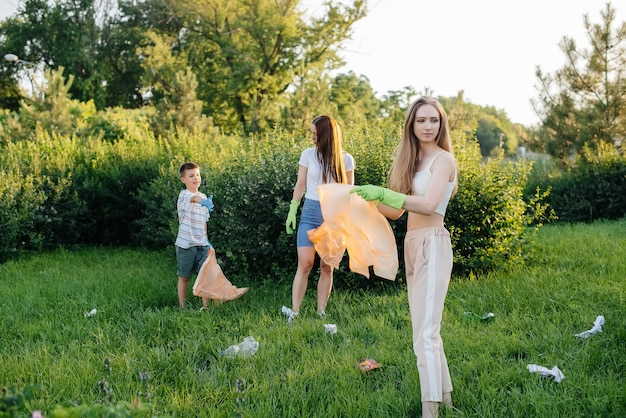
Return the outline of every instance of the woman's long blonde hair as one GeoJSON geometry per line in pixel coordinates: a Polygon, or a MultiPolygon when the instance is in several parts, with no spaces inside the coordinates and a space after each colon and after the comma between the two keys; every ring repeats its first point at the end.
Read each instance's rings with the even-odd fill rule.
{"type": "Polygon", "coordinates": [[[312,123],[316,126],[317,138],[317,155],[322,167],[322,179],[323,183],[328,183],[331,178],[338,183],[347,183],[347,177],[345,168],[342,144],[342,135],[340,127],[332,117],[327,115],[321,115],[314,119],[312,123]]]}
{"type": "Polygon", "coordinates": [[[404,124],[403,136],[394,153],[394,157],[389,176],[389,188],[396,191],[407,194],[411,193],[412,185],[412,181],[420,161],[420,145],[418,137],[415,134],[413,128],[417,111],[422,105],[431,105],[437,109],[440,119],[440,127],[436,137],[436,142],[438,146],[453,154],[448,118],[443,106],[436,99],[426,96],[422,96],[413,102],[408,109],[404,124]]]}

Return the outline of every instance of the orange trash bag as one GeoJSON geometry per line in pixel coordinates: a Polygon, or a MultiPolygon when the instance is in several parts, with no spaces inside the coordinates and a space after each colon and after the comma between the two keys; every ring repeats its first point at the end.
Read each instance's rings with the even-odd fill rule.
{"type": "Polygon", "coordinates": [[[331,183],[320,185],[318,189],[322,214],[324,221],[321,226],[308,232],[309,237],[322,260],[333,267],[337,268],[347,249],[349,257],[349,266],[352,271],[369,278],[369,266],[373,266],[374,273],[378,276],[390,280],[395,280],[399,266],[396,242],[390,225],[386,218],[378,211],[374,203],[366,201],[357,195],[349,193],[354,185],[331,183]]]}
{"type": "Polygon", "coordinates": [[[235,299],[241,296],[248,291],[248,288],[238,288],[232,284],[224,275],[221,268],[217,262],[214,248],[210,247],[206,261],[202,264],[193,287],[193,292],[194,296],[212,299],[215,304],[223,301],[227,301],[235,299]]]}

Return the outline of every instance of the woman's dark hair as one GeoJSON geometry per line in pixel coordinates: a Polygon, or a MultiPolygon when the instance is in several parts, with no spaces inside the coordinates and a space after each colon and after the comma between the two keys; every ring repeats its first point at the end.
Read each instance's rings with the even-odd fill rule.
{"type": "Polygon", "coordinates": [[[323,183],[327,183],[331,178],[338,183],[347,183],[347,178],[342,147],[342,136],[341,131],[337,123],[331,116],[325,115],[321,115],[313,120],[313,124],[315,125],[317,134],[317,152],[318,158],[322,166],[322,177],[323,183]]]}

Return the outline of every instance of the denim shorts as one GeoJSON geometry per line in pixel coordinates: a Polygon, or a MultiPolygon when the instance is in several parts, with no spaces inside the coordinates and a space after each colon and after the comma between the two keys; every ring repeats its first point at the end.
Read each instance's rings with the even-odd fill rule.
{"type": "Polygon", "coordinates": [[[305,199],[297,232],[297,247],[314,247],[308,236],[307,232],[320,226],[323,222],[320,202],[316,200],[305,199]]]}
{"type": "Polygon", "coordinates": [[[209,250],[211,246],[195,246],[185,249],[175,246],[177,263],[178,268],[176,274],[180,277],[190,278],[192,274],[197,273],[206,259],[209,250]]]}

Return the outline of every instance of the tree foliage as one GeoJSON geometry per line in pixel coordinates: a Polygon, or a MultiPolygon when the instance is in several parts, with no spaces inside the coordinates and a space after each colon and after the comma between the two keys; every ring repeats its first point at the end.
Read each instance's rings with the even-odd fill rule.
{"type": "Polygon", "coordinates": [[[501,152],[508,157],[515,155],[520,141],[520,131],[526,129],[519,125],[514,125],[509,119],[505,111],[491,106],[482,106],[468,102],[464,99],[464,92],[460,91],[456,97],[442,98],[442,103],[448,114],[451,129],[476,138],[480,147],[481,157],[492,158],[499,156],[501,152]]]}
{"type": "Polygon", "coordinates": [[[46,81],[34,84],[35,91],[31,96],[23,98],[20,102],[19,116],[8,117],[4,114],[0,119],[4,122],[0,128],[0,144],[32,138],[37,131],[41,131],[63,135],[81,134],[91,129],[96,111],[93,101],[84,102],[69,98],[69,92],[75,79],[70,75],[67,79],[63,76],[64,68],[60,66],[59,70],[47,70],[44,77],[46,81]]]}
{"type": "Polygon", "coordinates": [[[566,57],[566,64],[553,74],[545,73],[537,66],[536,73],[538,84],[539,96],[533,100],[533,105],[542,122],[535,139],[531,145],[561,159],[569,158],[580,152],[585,144],[593,148],[602,143],[613,144],[616,138],[624,138],[626,134],[626,22],[617,23],[615,9],[608,2],[601,12],[601,23],[592,23],[588,15],[583,16],[590,49],[580,49],[572,38],[565,36],[559,44],[566,57]]]}
{"type": "Polygon", "coordinates": [[[502,152],[507,156],[515,155],[519,144],[519,140],[518,131],[503,112],[499,111],[492,107],[483,107],[479,109],[478,124],[476,132],[476,136],[480,144],[481,156],[486,157],[495,156],[502,152]]]}
{"type": "MultiPolygon", "coordinates": [[[[164,100],[163,83],[155,77],[146,77],[146,71],[169,76],[169,82],[174,82],[177,73],[193,75],[197,83],[196,98],[202,105],[201,112],[210,117],[224,130],[253,132],[272,129],[286,113],[282,110],[289,104],[289,95],[298,81],[310,80],[309,73],[324,75],[343,64],[338,54],[343,42],[350,37],[354,23],[366,15],[365,0],[355,0],[350,4],[328,1],[323,14],[305,19],[299,0],[120,0],[116,8],[110,0],[25,0],[19,7],[17,15],[1,23],[0,30],[0,46],[23,59],[56,69],[62,66],[75,78],[69,92],[72,98],[85,102],[92,100],[98,109],[115,106],[136,107],[164,100]],[[159,50],[157,57],[164,58],[160,66],[154,64],[155,50],[159,50]]],[[[0,75],[7,105],[15,110],[16,104],[11,95],[18,77],[16,68],[0,75]]]]}
{"type": "Polygon", "coordinates": [[[173,13],[181,23],[178,46],[199,77],[199,97],[204,100],[207,111],[220,126],[237,127],[249,132],[264,130],[278,122],[285,99],[285,94],[296,78],[316,68],[333,69],[342,64],[336,51],[351,34],[352,25],[365,15],[365,2],[357,0],[350,6],[328,2],[326,14],[304,21],[298,0],[189,0],[171,2],[173,13]]]}
{"type": "Polygon", "coordinates": [[[330,100],[338,107],[336,113],[338,120],[361,126],[368,120],[375,120],[380,117],[381,101],[376,96],[366,76],[358,76],[351,71],[346,74],[340,74],[333,78],[330,100]]]}
{"type": "MultiPolygon", "coordinates": [[[[42,250],[62,245],[91,244],[153,246],[170,248],[175,239],[176,197],[182,186],[178,178],[177,168],[183,161],[194,160],[202,167],[204,181],[200,189],[208,195],[214,194],[215,209],[209,222],[210,241],[224,257],[223,267],[226,273],[254,275],[250,280],[264,280],[261,274],[293,268],[295,260],[295,236],[284,233],[284,218],[296,179],[298,160],[301,150],[311,143],[308,139],[277,130],[266,134],[229,138],[214,131],[190,133],[182,130],[157,138],[149,134],[111,141],[93,137],[70,135],[51,135],[40,130],[30,140],[4,144],[0,158],[0,229],[5,233],[0,235],[0,261],[24,250],[42,250]]],[[[448,222],[455,248],[455,260],[458,269],[489,269],[520,261],[524,255],[522,248],[529,238],[526,228],[536,217],[521,197],[531,163],[524,161],[513,162],[494,159],[484,166],[476,142],[454,131],[455,151],[459,165],[459,194],[451,204],[448,222]]],[[[356,182],[384,185],[399,135],[397,127],[374,124],[344,129],[345,147],[357,160],[356,182]]],[[[406,221],[405,217],[394,223],[401,254],[406,221]]]]}
{"type": "Polygon", "coordinates": [[[14,111],[19,108],[19,101],[21,97],[20,89],[16,81],[12,78],[13,71],[8,70],[7,66],[0,67],[0,108],[14,111]]]}
{"type": "MultiPolygon", "coordinates": [[[[310,18],[303,10],[299,0],[139,0],[119,0],[115,6],[111,0],[24,0],[15,16],[0,23],[0,46],[39,67],[6,65],[0,73],[0,102],[4,108],[19,113],[26,108],[20,107],[18,82],[27,74],[31,80],[41,79],[45,69],[63,69],[68,80],[67,99],[89,104],[100,112],[115,108],[144,108],[140,118],[148,117],[155,134],[160,135],[174,127],[200,131],[216,126],[224,132],[268,132],[277,127],[291,131],[306,129],[315,116],[324,113],[334,114],[344,127],[380,119],[387,125],[401,126],[408,106],[418,93],[411,87],[389,92],[379,99],[365,76],[352,73],[331,75],[343,64],[338,52],[351,34],[353,24],[366,15],[366,1],[327,2],[323,11],[310,18]]],[[[454,129],[476,133],[485,157],[495,152],[494,137],[504,137],[504,150],[513,153],[517,144],[514,131],[504,112],[467,103],[459,92],[451,120],[454,129]],[[479,114],[481,123],[475,126],[479,114]]],[[[115,123],[98,118],[106,138],[113,139],[125,134],[115,123]]],[[[3,115],[4,119],[20,124],[18,115],[3,115]]],[[[433,94],[427,87],[423,94],[433,94]]]]}
{"type": "Polygon", "coordinates": [[[101,14],[110,9],[110,1],[98,2],[91,0],[65,0],[57,2],[42,0],[26,0],[19,5],[18,13],[15,17],[7,19],[0,28],[0,39],[4,50],[16,54],[22,59],[35,63],[43,63],[46,68],[53,69],[64,67],[74,78],[70,91],[73,98],[85,102],[92,100],[98,105],[103,105],[106,94],[105,85],[107,75],[100,60],[101,56],[101,30],[98,20],[103,18],[101,14]]]}

